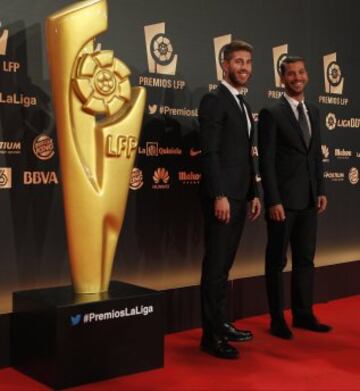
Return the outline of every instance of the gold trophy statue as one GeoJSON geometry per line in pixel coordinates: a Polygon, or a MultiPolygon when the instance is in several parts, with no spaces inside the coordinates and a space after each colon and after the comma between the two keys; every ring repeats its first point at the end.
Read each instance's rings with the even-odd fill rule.
{"type": "Polygon", "coordinates": [[[130,72],[126,65],[114,57],[113,50],[94,51],[94,37],[107,29],[107,9],[106,0],[86,0],[74,4],[48,17],[47,22],[47,36],[48,54],[56,119],[62,178],[68,245],[73,285],[76,293],[100,293],[108,290],[114,255],[125,212],[128,193],[130,176],[136,154],[141,127],[146,95],[145,88],[131,88],[129,80],[130,72]]]}

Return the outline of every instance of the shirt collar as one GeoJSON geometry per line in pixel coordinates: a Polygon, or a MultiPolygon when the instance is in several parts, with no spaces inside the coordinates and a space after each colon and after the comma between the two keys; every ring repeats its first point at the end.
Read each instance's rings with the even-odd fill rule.
{"type": "Polygon", "coordinates": [[[234,95],[234,97],[236,97],[241,93],[238,90],[225,80],[222,80],[221,83],[229,90],[232,95],[234,95]]]}
{"type": "Polygon", "coordinates": [[[285,92],[284,93],[284,97],[288,102],[293,109],[297,109],[299,103],[302,103],[304,106],[305,104],[304,98],[303,100],[299,102],[299,101],[291,97],[285,92]]]}

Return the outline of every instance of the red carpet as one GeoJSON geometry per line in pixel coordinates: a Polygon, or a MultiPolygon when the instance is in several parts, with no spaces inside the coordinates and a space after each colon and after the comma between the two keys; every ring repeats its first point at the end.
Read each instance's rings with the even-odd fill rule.
{"type": "MultiPolygon", "coordinates": [[[[243,390],[360,390],[360,295],[315,306],[319,319],[332,325],[335,330],[329,334],[317,334],[294,328],[295,339],[291,341],[284,341],[268,335],[268,316],[252,317],[235,323],[240,327],[251,329],[255,334],[255,339],[250,342],[237,344],[240,349],[241,357],[237,360],[219,360],[199,351],[198,346],[201,333],[198,329],[166,336],[165,368],[74,388],[73,391],[132,390],[243,390]]],[[[12,369],[0,370],[0,390],[8,391],[47,390],[49,389],[12,369]]]]}

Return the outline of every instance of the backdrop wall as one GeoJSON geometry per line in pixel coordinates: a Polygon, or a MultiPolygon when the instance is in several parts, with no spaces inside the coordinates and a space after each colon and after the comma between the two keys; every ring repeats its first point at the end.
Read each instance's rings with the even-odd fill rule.
{"type": "MultiPolygon", "coordinates": [[[[322,138],[325,175],[329,200],[329,211],[320,218],[318,248],[316,263],[320,266],[360,260],[359,233],[360,229],[359,188],[360,148],[360,52],[353,47],[358,33],[358,12],[360,8],[356,0],[345,0],[340,3],[330,0],[273,0],[177,1],[108,0],[109,16],[109,30],[97,39],[103,49],[112,49],[132,70],[132,84],[146,86],[148,95],[142,135],[132,180],[126,217],[114,265],[114,278],[157,289],[166,289],[199,284],[202,250],[202,221],[198,196],[199,162],[197,108],[203,94],[215,87],[221,74],[217,66],[221,47],[232,38],[245,39],[254,45],[254,74],[246,94],[256,116],[263,106],[274,103],[283,92],[278,80],[277,65],[285,53],[305,56],[310,77],[306,98],[319,104],[322,118],[322,138]],[[158,49],[160,45],[164,50],[162,56],[158,49]]],[[[68,0],[39,0],[30,3],[26,0],[1,0],[0,25],[0,312],[11,311],[11,293],[16,290],[68,284],[70,280],[68,264],[55,124],[51,103],[50,86],[45,48],[44,23],[46,16],[73,2],[68,0]]],[[[232,273],[232,278],[262,275],[265,241],[265,226],[263,218],[247,225],[232,273]]]]}

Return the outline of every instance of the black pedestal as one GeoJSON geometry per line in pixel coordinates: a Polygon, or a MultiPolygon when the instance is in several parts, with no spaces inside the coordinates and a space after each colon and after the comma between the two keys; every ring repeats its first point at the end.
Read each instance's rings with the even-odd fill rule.
{"type": "Polygon", "coordinates": [[[10,333],[10,314],[0,314],[0,368],[6,367],[10,365],[10,337],[9,339],[10,333]]]}
{"type": "Polygon", "coordinates": [[[20,371],[54,388],[64,388],[118,376],[163,367],[163,357],[164,317],[162,306],[162,298],[159,292],[119,282],[111,282],[109,291],[105,294],[93,295],[74,295],[72,287],[64,287],[15,292],[13,296],[13,304],[14,314],[11,328],[12,352],[12,365],[20,371]]]}

